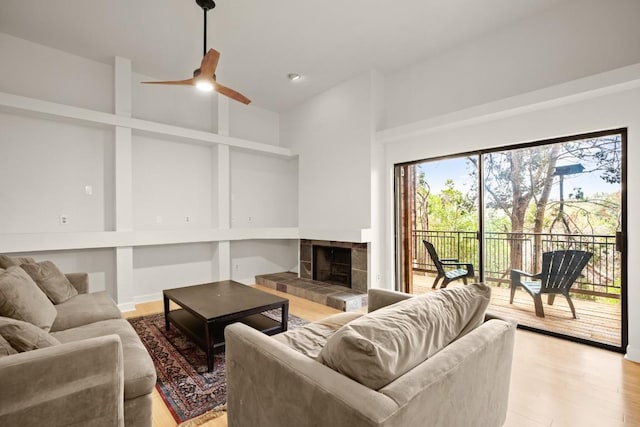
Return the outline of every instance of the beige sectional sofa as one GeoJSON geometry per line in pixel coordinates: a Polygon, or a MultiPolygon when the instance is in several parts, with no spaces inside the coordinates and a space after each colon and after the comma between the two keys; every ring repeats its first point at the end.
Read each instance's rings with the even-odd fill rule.
{"type": "MultiPolygon", "coordinates": [[[[156,382],[155,368],[147,351],[128,321],[122,318],[120,311],[106,292],[88,293],[88,275],[83,273],[64,275],[74,288],[73,295],[65,301],[54,305],[53,322],[49,328],[35,327],[27,322],[0,316],[0,416],[0,426],[152,426],[152,401],[151,394],[156,382]]],[[[17,292],[11,282],[24,274],[17,267],[6,264],[20,261],[0,259],[0,315],[6,315],[7,305],[21,299],[11,293],[17,292]]],[[[35,311],[37,316],[50,309],[46,306],[35,311]]]]}
{"type": "Polygon", "coordinates": [[[266,336],[240,323],[228,326],[225,331],[227,368],[228,427],[264,426],[299,427],[324,426],[339,427],[398,426],[489,427],[502,425],[506,418],[515,330],[516,324],[485,315],[490,293],[489,287],[477,284],[443,290],[415,298],[403,293],[380,290],[369,290],[369,314],[341,313],[273,337],[266,336]]]}

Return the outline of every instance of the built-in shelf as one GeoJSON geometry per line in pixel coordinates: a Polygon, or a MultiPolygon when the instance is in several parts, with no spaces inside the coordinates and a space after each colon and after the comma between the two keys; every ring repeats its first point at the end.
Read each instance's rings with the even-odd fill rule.
{"type": "Polygon", "coordinates": [[[0,234],[0,253],[8,253],[106,248],[151,246],[192,243],[247,240],[278,240],[299,239],[299,232],[297,227],[275,227],[272,228],[216,229],[173,230],[82,232],[52,233],[12,233],[0,234]]]}
{"type": "Polygon", "coordinates": [[[145,120],[56,103],[12,94],[0,92],[0,111],[11,113],[16,112],[35,114],[36,116],[55,117],[101,126],[130,128],[139,131],[154,135],[167,136],[202,144],[221,144],[237,148],[279,156],[292,157],[293,155],[290,149],[283,147],[256,142],[233,137],[145,120]]]}

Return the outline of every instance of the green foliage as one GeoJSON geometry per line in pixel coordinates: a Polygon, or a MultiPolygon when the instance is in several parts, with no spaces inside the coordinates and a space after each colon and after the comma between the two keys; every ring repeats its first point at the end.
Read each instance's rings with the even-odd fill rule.
{"type": "Polygon", "coordinates": [[[439,194],[430,194],[428,198],[428,207],[427,211],[429,218],[429,231],[445,230],[468,231],[476,231],[478,227],[476,201],[470,198],[459,190],[455,188],[454,180],[450,179],[445,182],[445,187],[439,194]]]}

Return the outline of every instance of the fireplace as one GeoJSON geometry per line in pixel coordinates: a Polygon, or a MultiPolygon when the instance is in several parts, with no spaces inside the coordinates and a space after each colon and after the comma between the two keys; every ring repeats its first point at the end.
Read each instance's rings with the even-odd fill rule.
{"type": "Polygon", "coordinates": [[[316,280],[322,282],[341,285],[362,293],[367,293],[368,287],[368,243],[359,243],[300,239],[300,278],[316,280]]]}
{"type": "Polygon", "coordinates": [[[351,288],[351,248],[331,247],[316,245],[313,248],[313,274],[312,279],[320,281],[345,286],[351,288]]]}

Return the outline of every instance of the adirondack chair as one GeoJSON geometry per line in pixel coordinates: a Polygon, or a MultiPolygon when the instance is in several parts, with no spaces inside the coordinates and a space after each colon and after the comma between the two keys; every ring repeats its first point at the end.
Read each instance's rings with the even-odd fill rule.
{"type": "Polygon", "coordinates": [[[516,288],[520,286],[533,297],[536,316],[544,317],[541,294],[548,294],[548,304],[552,305],[557,294],[564,295],[568,302],[574,318],[577,318],[574,306],[569,295],[570,288],[581,273],[593,254],[590,252],[574,250],[561,250],[543,253],[542,266],[542,272],[533,275],[519,270],[511,270],[511,288],[510,303],[513,303],[516,288]],[[537,280],[531,281],[521,280],[523,275],[537,280]]]}
{"type": "Polygon", "coordinates": [[[464,284],[467,284],[467,278],[474,278],[474,268],[472,263],[462,263],[457,259],[450,258],[444,259],[440,259],[432,243],[426,240],[422,240],[437,270],[437,276],[431,288],[435,289],[439,280],[443,277],[443,281],[440,288],[443,289],[451,282],[458,279],[462,279],[464,284]],[[455,268],[452,270],[445,270],[451,267],[455,268]],[[463,266],[466,268],[461,268],[463,266]]]}

